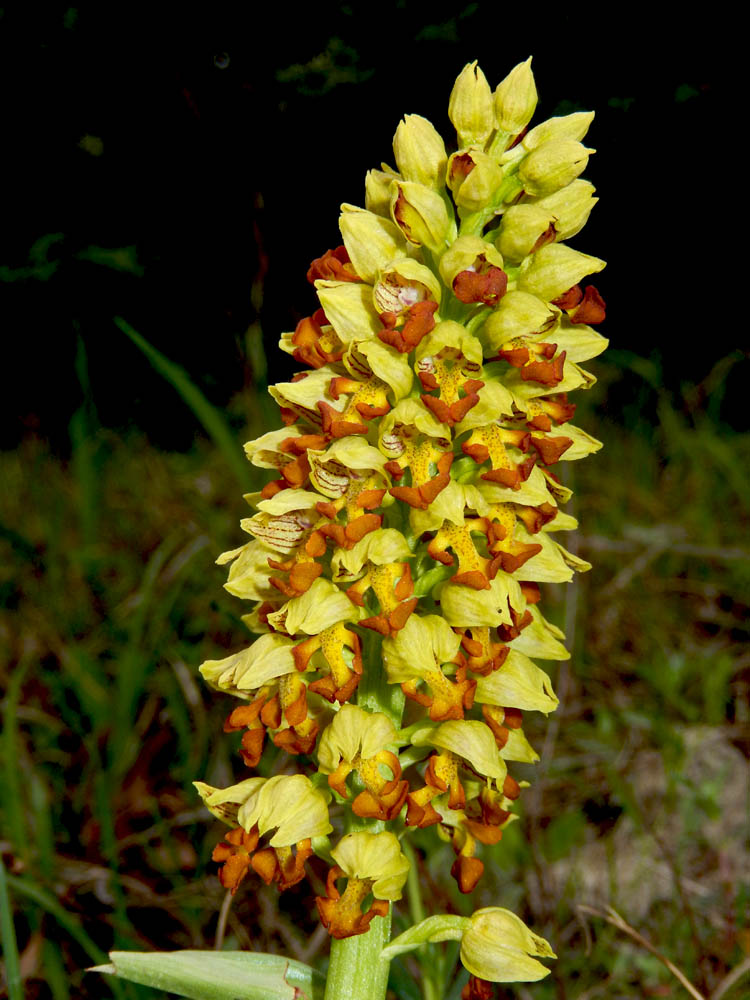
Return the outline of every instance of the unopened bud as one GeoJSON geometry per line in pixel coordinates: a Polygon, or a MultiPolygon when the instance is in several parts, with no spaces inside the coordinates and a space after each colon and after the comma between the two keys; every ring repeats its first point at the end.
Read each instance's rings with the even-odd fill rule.
{"type": "Polygon", "coordinates": [[[527,194],[534,196],[543,196],[559,190],[576,178],[587,167],[589,154],[595,151],[586,147],[579,142],[568,139],[560,139],[545,143],[534,150],[523,160],[519,168],[518,174],[527,194]]]}
{"type": "Polygon", "coordinates": [[[407,115],[398,125],[393,141],[394,154],[399,171],[405,180],[418,182],[429,187],[438,188],[444,184],[447,155],[443,141],[431,123],[426,119],[418,115],[407,115]]]}
{"type": "Polygon", "coordinates": [[[432,189],[416,182],[398,181],[394,185],[391,201],[391,210],[392,218],[410,243],[424,246],[433,251],[443,250],[452,227],[443,199],[432,189]]]}
{"type": "Polygon", "coordinates": [[[517,65],[498,86],[494,95],[494,107],[498,128],[512,135],[518,134],[528,123],[532,117],[537,104],[538,95],[531,66],[531,56],[526,61],[517,65]]]}
{"type": "Polygon", "coordinates": [[[530,151],[549,141],[565,139],[579,141],[584,138],[594,117],[594,112],[577,112],[566,116],[556,117],[546,120],[533,128],[523,138],[523,147],[530,151]]]}
{"type": "Polygon", "coordinates": [[[461,962],[472,975],[490,982],[532,982],[540,980],[550,973],[534,956],[552,958],[556,957],[547,941],[534,933],[517,917],[509,911],[496,907],[488,907],[475,912],[470,919],[470,924],[462,939],[461,950],[461,962]]]}
{"type": "Polygon", "coordinates": [[[484,74],[475,61],[464,68],[455,83],[450,96],[448,113],[451,121],[457,130],[460,146],[483,145],[496,126],[492,91],[484,74]]]}
{"type": "Polygon", "coordinates": [[[448,162],[447,183],[453,194],[454,200],[459,207],[470,212],[477,212],[486,206],[502,181],[503,173],[500,167],[482,150],[474,148],[453,153],[448,162]]]}
{"type": "Polygon", "coordinates": [[[400,175],[390,169],[385,169],[387,165],[383,164],[384,170],[373,169],[367,172],[365,183],[365,189],[366,193],[365,204],[368,210],[384,217],[390,217],[390,205],[392,193],[392,184],[395,179],[399,179],[400,175]]]}

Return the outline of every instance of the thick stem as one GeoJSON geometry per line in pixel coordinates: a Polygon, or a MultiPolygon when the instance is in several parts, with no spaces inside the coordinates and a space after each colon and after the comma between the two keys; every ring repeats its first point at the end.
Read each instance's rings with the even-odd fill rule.
{"type": "MultiPolygon", "coordinates": [[[[366,933],[339,940],[332,940],[324,1000],[384,1000],[388,984],[389,962],[380,960],[380,952],[390,939],[391,909],[386,917],[375,917],[366,933]]],[[[382,661],[382,639],[369,631],[363,642],[363,675],[358,688],[357,703],[370,712],[383,712],[400,728],[403,710],[404,697],[399,685],[389,685],[382,661]]],[[[347,831],[364,830],[375,833],[385,828],[381,821],[362,820],[350,812],[347,824],[347,831]]]]}
{"type": "Polygon", "coordinates": [[[380,952],[390,939],[391,916],[390,911],[387,916],[374,918],[367,933],[332,942],[324,1000],[383,1000],[386,994],[389,969],[389,963],[379,959],[380,952]]]}

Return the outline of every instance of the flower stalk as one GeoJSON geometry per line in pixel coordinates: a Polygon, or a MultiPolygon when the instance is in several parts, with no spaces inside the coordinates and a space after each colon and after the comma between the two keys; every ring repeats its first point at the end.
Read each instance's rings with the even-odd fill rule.
{"type": "MultiPolygon", "coordinates": [[[[241,732],[240,757],[250,775],[224,790],[196,783],[206,806],[231,829],[213,851],[222,884],[235,893],[247,878],[276,883],[281,891],[303,879],[311,864],[328,863],[325,892],[315,899],[318,913],[332,940],[325,1000],[384,998],[392,956],[435,940],[457,939],[470,977],[464,1000],[489,998],[495,982],[535,981],[550,971],[537,959],[554,957],[551,947],[508,911],[490,906],[466,918],[415,913],[415,925],[389,946],[392,906],[410,879],[412,909],[419,908],[411,832],[431,827],[454,851],[452,875],[462,893],[472,894],[484,873],[483,849],[500,841],[523,789],[512,773],[514,764],[539,759],[523,732],[524,712],[553,712],[558,700],[537,659],[567,659],[562,633],[541,614],[542,583],[565,582],[590,567],[556,541],[577,522],[562,509],[570,496],[557,471],[559,462],[582,459],[601,444],[570,422],[576,409],[568,394],[595,381],[579,364],[601,353],[607,342],[592,328],[604,318],[604,301],[587,279],[605,264],[563,242],[582,228],[595,202],[593,186],[579,177],[593,151],[581,144],[593,116],[576,113],[528,128],[537,100],[530,60],[515,67],[494,92],[476,62],[464,68],[448,103],[459,146],[450,156],[434,126],[416,114],[403,118],[394,137],[395,166],[368,173],[364,208],[343,204],[340,225],[343,243],[314,260],[308,272],[319,306],[279,343],[303,368],[288,382],[270,387],[284,426],[246,445],[248,460],[272,473],[262,491],[247,497],[253,512],[241,525],[252,540],[218,559],[229,567],[227,589],[250,606],[243,620],[258,637],[245,649],[200,667],[208,684],[238,700],[224,724],[227,732],[241,732]],[[251,776],[269,742],[288,756],[282,772],[269,779],[251,776]]],[[[437,995],[432,975],[425,978],[425,997],[437,995]]]]}

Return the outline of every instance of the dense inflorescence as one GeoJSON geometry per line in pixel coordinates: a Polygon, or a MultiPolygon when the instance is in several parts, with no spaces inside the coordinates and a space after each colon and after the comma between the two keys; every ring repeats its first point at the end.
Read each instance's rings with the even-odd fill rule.
{"type": "MultiPolygon", "coordinates": [[[[232,828],[214,852],[223,885],[234,892],[250,871],[284,889],[305,877],[305,862],[315,851],[331,864],[325,895],[316,900],[322,922],[337,939],[362,933],[399,898],[410,866],[399,844],[410,828],[434,827],[456,852],[452,873],[463,893],[472,892],[482,874],[481,846],[499,841],[521,790],[508,765],[538,759],[523,732],[523,712],[555,710],[557,702],[548,677],[534,661],[567,659],[562,634],[540,612],[540,582],[564,582],[590,567],[556,541],[577,522],[560,508],[571,495],[556,473],[560,461],[577,460],[598,449],[600,443],[570,423],[575,409],[568,394],[595,381],[579,364],[601,352],[607,342],[591,328],[604,318],[604,303],[593,285],[580,283],[605,263],[568,246],[596,203],[593,185],[579,178],[592,151],[582,144],[593,114],[575,113],[528,128],[537,100],[529,60],[515,68],[494,92],[475,63],[463,69],[450,96],[449,114],[459,136],[452,156],[431,123],[416,115],[405,116],[393,137],[396,165],[367,173],[365,209],[345,204],[339,221],[343,244],[313,261],[307,276],[316,289],[319,308],[279,345],[305,368],[290,381],[270,388],[285,425],[245,445],[248,459],[274,475],[260,493],[246,497],[255,512],[241,524],[252,540],[218,559],[229,566],[227,590],[252,605],[244,620],[259,637],[247,648],[200,668],[208,684],[239,699],[224,728],[242,732],[241,759],[255,769],[267,739],[300,761],[299,773],[249,778],[223,790],[196,784],[208,808],[232,828]],[[345,822],[332,849],[331,799],[344,807],[345,822]]],[[[468,996],[484,996],[481,968],[472,972],[468,996]]],[[[485,929],[517,918],[480,911],[485,929]]],[[[533,967],[517,978],[539,978],[545,967],[526,957],[533,967]]],[[[549,954],[533,935],[527,942],[531,954],[549,954]]]]}

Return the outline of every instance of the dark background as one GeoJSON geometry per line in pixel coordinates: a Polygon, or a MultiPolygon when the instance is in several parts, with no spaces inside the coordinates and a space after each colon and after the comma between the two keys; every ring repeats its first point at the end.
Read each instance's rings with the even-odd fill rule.
{"type": "MultiPolygon", "coordinates": [[[[165,354],[185,366],[193,380],[219,405],[264,374],[256,343],[262,327],[273,381],[291,370],[275,346],[278,336],[315,307],[304,276],[309,260],[340,242],[336,222],[340,201],[363,204],[365,170],[391,158],[390,140],[402,113],[421,113],[448,136],[447,96],[461,66],[476,57],[494,87],[514,64],[532,54],[540,98],[537,119],[578,109],[597,111],[587,142],[599,150],[586,171],[602,198],[577,246],[610,261],[598,283],[609,304],[611,346],[652,359],[648,375],[675,390],[685,379],[697,385],[719,358],[739,347],[736,324],[723,320],[717,262],[725,257],[720,169],[715,165],[725,98],[719,74],[724,54],[711,23],[661,27],[625,8],[579,8],[569,15],[493,4],[418,4],[386,0],[377,4],[251,5],[223,14],[214,5],[133,7],[125,4],[29,5],[3,11],[0,61],[5,119],[5,215],[0,247],[5,353],[0,429],[0,447],[11,448],[28,429],[66,450],[68,421],[82,397],[73,363],[79,334],[86,346],[93,399],[103,425],[121,429],[133,422],[162,447],[187,448],[199,425],[166,395],[163,381],[111,322],[119,313],[165,354]]],[[[727,378],[723,419],[736,421],[739,376],[727,378]]]]}

